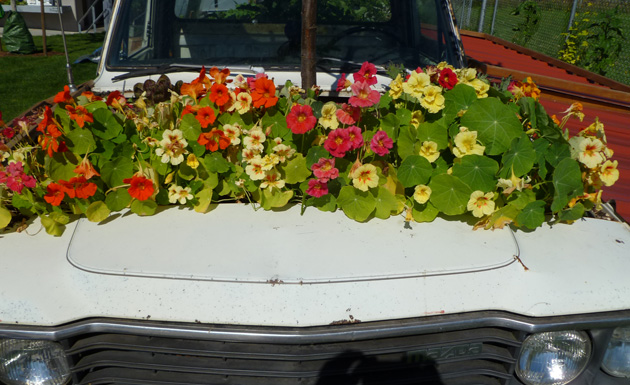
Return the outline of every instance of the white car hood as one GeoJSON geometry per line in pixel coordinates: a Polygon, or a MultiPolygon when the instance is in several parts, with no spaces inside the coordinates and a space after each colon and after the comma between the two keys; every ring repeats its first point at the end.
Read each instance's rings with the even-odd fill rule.
{"type": "MultiPolygon", "coordinates": [[[[172,208],[153,217],[123,216],[98,225],[81,220],[71,223],[62,237],[55,238],[42,231],[33,236],[24,232],[0,235],[0,323],[43,325],[58,325],[80,319],[102,317],[224,324],[282,326],[316,326],[343,320],[373,321],[486,310],[501,310],[529,316],[550,316],[630,309],[630,280],[626,279],[630,257],[630,229],[624,224],[592,219],[581,220],[571,225],[544,226],[533,232],[516,231],[516,245],[509,231],[473,231],[469,225],[439,219],[432,223],[405,225],[403,219],[373,220],[363,225],[349,220],[341,213],[321,213],[312,208],[300,217],[297,207],[285,212],[254,212],[250,206],[220,205],[218,209],[205,215],[172,208]],[[514,261],[515,253],[529,269],[514,261]]],[[[37,221],[27,230],[34,233],[40,227],[37,221]]]]}

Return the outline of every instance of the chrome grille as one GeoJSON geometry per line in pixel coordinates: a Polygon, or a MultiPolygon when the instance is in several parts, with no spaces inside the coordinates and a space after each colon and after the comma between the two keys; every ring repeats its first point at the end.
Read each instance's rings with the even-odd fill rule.
{"type": "MultiPolygon", "coordinates": [[[[342,384],[442,384],[446,385],[505,384],[512,376],[515,355],[521,343],[518,332],[492,327],[424,334],[415,334],[382,338],[375,336],[369,338],[351,333],[358,325],[330,326],[336,330],[341,330],[344,337],[322,343],[305,342],[299,339],[285,342],[258,342],[254,336],[246,341],[178,338],[160,336],[101,333],[76,336],[65,341],[73,367],[75,384],[240,384],[313,385],[342,384]]],[[[275,330],[258,328],[251,331],[253,335],[265,335],[275,330]]]]}

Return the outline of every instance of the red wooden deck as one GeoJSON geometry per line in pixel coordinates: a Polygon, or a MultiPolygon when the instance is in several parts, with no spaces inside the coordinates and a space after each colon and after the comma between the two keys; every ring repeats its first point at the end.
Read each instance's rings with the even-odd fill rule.
{"type": "Polygon", "coordinates": [[[630,86],[618,83],[609,79],[497,38],[484,34],[466,31],[462,31],[462,38],[466,54],[471,64],[480,67],[487,73],[489,78],[497,80],[510,75],[516,80],[521,80],[530,75],[542,91],[541,102],[550,115],[558,115],[569,107],[574,100],[583,103],[585,116],[583,123],[571,118],[567,125],[572,133],[592,123],[596,117],[604,124],[609,147],[614,151],[613,159],[619,162],[620,179],[611,187],[604,188],[603,200],[615,199],[618,213],[630,222],[630,86]]]}

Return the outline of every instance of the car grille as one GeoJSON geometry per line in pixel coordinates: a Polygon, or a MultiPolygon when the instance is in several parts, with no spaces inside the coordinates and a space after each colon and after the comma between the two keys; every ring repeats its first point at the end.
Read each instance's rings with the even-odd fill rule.
{"type": "Polygon", "coordinates": [[[328,328],[343,333],[318,344],[315,337],[308,340],[298,338],[260,342],[255,336],[267,336],[274,328],[255,328],[248,331],[247,337],[236,340],[229,338],[175,338],[171,336],[112,333],[90,333],[69,338],[63,341],[72,364],[73,384],[244,384],[304,385],[353,384],[420,384],[467,385],[506,384],[512,376],[516,355],[521,343],[522,333],[503,328],[489,327],[423,334],[391,335],[386,326],[378,326],[385,333],[372,333],[368,336],[353,332],[362,324],[332,326],[328,328]]]}

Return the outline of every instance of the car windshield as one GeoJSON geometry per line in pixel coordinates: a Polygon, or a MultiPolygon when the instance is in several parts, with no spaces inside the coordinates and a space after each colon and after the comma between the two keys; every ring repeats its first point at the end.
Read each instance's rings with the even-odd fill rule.
{"type": "MultiPolygon", "coordinates": [[[[201,65],[223,67],[253,66],[268,69],[291,69],[300,67],[301,47],[301,0],[278,1],[273,0],[124,0],[106,63],[109,68],[130,69],[134,68],[170,65],[201,65]]],[[[454,63],[453,34],[447,31],[450,26],[443,13],[445,9],[440,0],[318,0],[317,5],[317,57],[320,68],[340,69],[367,61],[384,66],[390,64],[403,65],[408,68],[430,65],[443,61],[454,63]]]]}

